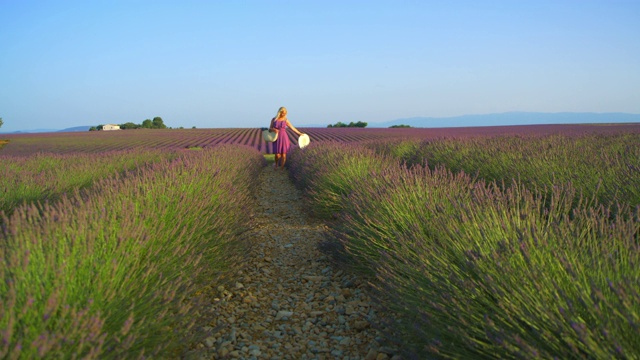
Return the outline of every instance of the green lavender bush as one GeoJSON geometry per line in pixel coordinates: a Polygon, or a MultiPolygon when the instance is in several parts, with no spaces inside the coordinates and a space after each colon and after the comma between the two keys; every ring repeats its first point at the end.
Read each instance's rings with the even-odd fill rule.
{"type": "Polygon", "coordinates": [[[379,161],[375,156],[374,151],[360,147],[354,147],[346,143],[328,142],[318,146],[310,146],[302,150],[294,151],[289,156],[290,160],[289,165],[291,177],[295,179],[298,186],[307,189],[307,199],[316,215],[327,219],[335,217],[339,212],[343,210],[344,204],[341,197],[352,192],[354,186],[358,186],[358,182],[375,182],[377,173],[394,166],[398,163],[392,159],[385,161],[379,161]]]}
{"type": "Polygon", "coordinates": [[[5,216],[0,241],[1,276],[0,291],[0,358],[108,358],[177,357],[198,315],[200,303],[195,291],[212,282],[242,259],[244,253],[238,235],[248,221],[258,172],[265,160],[258,151],[240,146],[221,146],[213,149],[184,153],[172,160],[163,160],[144,167],[97,181],[90,188],[69,193],[54,202],[37,202],[17,207],[10,217],[5,216]]]}
{"type": "MultiPolygon", "coordinates": [[[[543,195],[516,181],[506,186],[474,179],[462,172],[455,173],[443,167],[398,167],[394,170],[378,172],[375,182],[353,180],[351,191],[340,198],[344,205],[333,228],[346,251],[377,276],[375,283],[384,305],[402,315],[389,324],[394,336],[399,337],[408,357],[470,358],[635,358],[639,353],[640,303],[640,221],[628,205],[605,206],[584,197],[570,184],[555,187],[543,195]]],[[[326,162],[327,167],[306,179],[309,193],[318,191],[312,184],[322,184],[324,175],[333,173],[332,162],[326,162]]],[[[333,149],[319,145],[313,161],[323,162],[323,154],[329,154],[333,149]]],[[[296,154],[292,168],[305,164],[307,153],[296,154]]],[[[373,162],[381,163],[389,160],[377,155],[370,155],[373,162]]],[[[364,153],[357,144],[348,153],[364,153]]],[[[302,165],[297,171],[303,179],[307,174],[302,165]]]]}
{"type": "Polygon", "coordinates": [[[0,179],[0,210],[9,213],[18,205],[39,200],[54,200],[63,193],[90,186],[94,182],[105,177],[136,168],[163,159],[170,159],[176,156],[175,152],[152,150],[124,151],[120,150],[95,154],[81,153],[65,154],[37,153],[25,156],[0,155],[0,161],[3,167],[3,175],[0,179]]]}
{"type": "Polygon", "coordinates": [[[494,181],[499,184],[510,185],[514,179],[531,190],[549,195],[555,186],[569,184],[587,199],[593,199],[604,205],[627,204],[633,207],[640,205],[640,134],[634,133],[608,134],[577,134],[536,135],[488,136],[458,139],[451,138],[423,141],[414,139],[389,141],[380,143],[370,142],[368,148],[374,148],[377,152],[398,157],[410,165],[427,165],[433,169],[438,166],[444,166],[454,172],[462,171],[490,182],[494,181]]]}
{"type": "Polygon", "coordinates": [[[472,187],[458,181],[437,185],[445,174],[428,174],[422,177],[417,170],[388,182],[384,194],[360,187],[350,197],[355,213],[345,215],[344,227],[350,230],[342,235],[347,250],[375,263],[381,290],[392,297],[391,307],[406,314],[405,323],[414,325],[403,331],[412,344],[416,344],[415,353],[430,351],[446,357],[549,357],[570,358],[588,355],[598,358],[615,357],[636,353],[639,349],[636,343],[640,299],[637,267],[640,263],[638,237],[639,222],[621,219],[607,221],[610,215],[604,207],[573,206],[575,190],[556,188],[550,210],[541,198],[516,185],[505,191],[479,183],[472,187]],[[372,223],[377,225],[376,234],[369,234],[372,223]],[[424,194],[420,202],[415,202],[416,194],[424,194]]]}

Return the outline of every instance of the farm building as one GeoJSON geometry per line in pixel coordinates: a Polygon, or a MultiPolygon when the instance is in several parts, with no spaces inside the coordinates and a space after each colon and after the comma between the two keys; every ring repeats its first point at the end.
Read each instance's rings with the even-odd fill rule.
{"type": "Polygon", "coordinates": [[[105,126],[104,124],[102,130],[120,130],[120,126],[119,125],[111,124],[106,124],[105,126]]]}

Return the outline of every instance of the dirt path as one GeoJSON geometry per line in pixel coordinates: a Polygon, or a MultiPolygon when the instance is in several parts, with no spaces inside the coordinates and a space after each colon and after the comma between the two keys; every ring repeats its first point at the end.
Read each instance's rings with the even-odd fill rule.
{"type": "Polygon", "coordinates": [[[226,288],[218,286],[211,310],[217,319],[199,327],[208,334],[204,341],[196,345],[197,349],[186,357],[193,359],[216,359],[223,358],[256,359],[400,359],[394,349],[382,346],[382,337],[374,327],[379,315],[375,305],[366,293],[364,281],[333,266],[328,256],[320,251],[318,245],[324,240],[327,228],[322,222],[309,216],[303,207],[300,193],[294,186],[285,171],[275,171],[270,165],[261,172],[261,189],[252,229],[248,233],[254,244],[248,261],[237,275],[237,282],[226,288]]]}

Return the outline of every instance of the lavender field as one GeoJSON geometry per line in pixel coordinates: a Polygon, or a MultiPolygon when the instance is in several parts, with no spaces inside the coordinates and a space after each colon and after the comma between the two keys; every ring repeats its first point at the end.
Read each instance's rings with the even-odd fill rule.
{"type": "Polygon", "coordinates": [[[128,151],[80,154],[36,154],[30,157],[3,155],[2,163],[10,169],[11,176],[0,178],[3,193],[0,240],[1,276],[0,289],[0,358],[115,358],[174,357],[190,339],[190,331],[203,305],[197,291],[230,271],[242,258],[246,247],[238,237],[249,221],[257,172],[266,164],[264,158],[254,149],[231,145],[221,145],[207,150],[174,152],[128,151]],[[227,162],[228,155],[237,161],[227,162]]]}
{"type": "MultiPolygon", "coordinates": [[[[5,155],[29,155],[39,152],[56,153],[60,154],[80,152],[85,153],[89,152],[93,153],[116,150],[144,149],[175,150],[212,147],[221,144],[236,144],[252,147],[263,153],[272,154],[271,146],[262,140],[260,128],[230,128],[228,129],[183,129],[159,130],[145,129],[114,131],[72,132],[25,134],[7,134],[0,136],[0,140],[9,140],[0,154],[5,155]]],[[[452,128],[308,128],[301,127],[299,130],[309,135],[312,142],[356,142],[368,140],[400,138],[434,139],[443,138],[467,138],[500,135],[546,135],[562,133],[567,134],[604,134],[624,132],[638,132],[638,124],[600,125],[541,125],[452,128]]],[[[289,136],[293,143],[297,146],[297,135],[289,130],[289,136]]]]}
{"type": "Polygon", "coordinates": [[[352,268],[370,276],[382,302],[392,311],[403,315],[389,324],[398,343],[406,349],[409,358],[636,358],[640,351],[640,244],[640,155],[640,134],[636,131],[614,134],[563,133],[539,136],[525,133],[514,136],[497,135],[472,139],[401,140],[358,143],[327,143],[294,152],[291,158],[291,173],[297,185],[304,190],[315,215],[330,219],[335,238],[352,268]]]}
{"type": "MultiPolygon", "coordinates": [[[[420,129],[363,129],[317,128],[299,129],[311,136],[311,145],[304,149],[294,148],[288,163],[291,180],[303,190],[311,212],[332,227],[331,242],[353,270],[369,276],[382,304],[401,315],[390,327],[389,337],[405,349],[407,358],[633,358],[640,354],[640,183],[640,124],[616,125],[574,125],[420,129]]],[[[0,140],[9,140],[0,150],[0,278],[0,358],[96,358],[179,357],[203,305],[199,290],[231,274],[250,246],[242,238],[254,206],[257,176],[271,150],[261,139],[260,129],[191,129],[1,135],[0,140]]]]}

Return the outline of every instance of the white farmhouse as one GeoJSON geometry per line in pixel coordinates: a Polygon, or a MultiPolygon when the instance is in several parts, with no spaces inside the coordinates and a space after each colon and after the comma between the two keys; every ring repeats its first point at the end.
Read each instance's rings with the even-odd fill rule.
{"type": "Polygon", "coordinates": [[[120,126],[115,124],[104,124],[102,130],[108,131],[106,130],[120,130],[120,126]]]}

